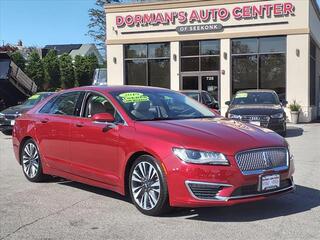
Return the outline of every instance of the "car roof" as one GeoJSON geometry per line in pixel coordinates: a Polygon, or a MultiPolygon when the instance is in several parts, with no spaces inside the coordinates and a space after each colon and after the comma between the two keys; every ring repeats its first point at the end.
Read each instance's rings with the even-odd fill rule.
{"type": "Polygon", "coordinates": [[[163,88],[157,87],[144,86],[126,85],[121,85],[117,86],[88,86],[73,88],[74,89],[63,90],[63,92],[74,91],[93,91],[108,92],[134,91],[144,90],[148,91],[152,90],[165,91],[170,91],[170,89],[163,88]]]}
{"type": "Polygon", "coordinates": [[[262,92],[277,93],[273,90],[267,89],[250,89],[246,90],[241,90],[236,92],[239,93],[243,93],[258,92],[262,92]]]}

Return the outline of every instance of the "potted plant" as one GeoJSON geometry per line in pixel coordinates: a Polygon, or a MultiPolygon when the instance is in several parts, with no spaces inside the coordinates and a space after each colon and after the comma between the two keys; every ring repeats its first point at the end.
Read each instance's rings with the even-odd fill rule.
{"type": "Polygon", "coordinates": [[[291,115],[291,119],[292,123],[297,124],[299,119],[299,115],[301,108],[301,107],[296,101],[295,99],[292,104],[289,105],[289,107],[291,115]]]}

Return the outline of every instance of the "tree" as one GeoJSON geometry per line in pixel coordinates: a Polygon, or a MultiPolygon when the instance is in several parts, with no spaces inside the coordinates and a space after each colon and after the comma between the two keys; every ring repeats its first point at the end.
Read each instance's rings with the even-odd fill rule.
{"type": "Polygon", "coordinates": [[[23,71],[24,71],[25,67],[26,61],[22,55],[19,51],[14,51],[16,52],[13,52],[10,56],[13,62],[23,71]]]}
{"type": "Polygon", "coordinates": [[[74,64],[75,70],[75,76],[79,86],[84,86],[91,85],[92,83],[94,70],[99,66],[98,63],[97,57],[94,55],[84,56],[76,55],[74,64]]]}
{"type": "Polygon", "coordinates": [[[48,84],[48,87],[53,90],[57,89],[57,88],[61,87],[59,61],[55,50],[51,49],[46,56],[45,56],[43,60],[44,64],[45,75],[45,79],[48,84]]]}
{"type": "Polygon", "coordinates": [[[86,68],[88,72],[89,77],[90,75],[90,80],[92,84],[93,76],[95,69],[99,67],[99,65],[97,57],[93,54],[90,55],[85,57],[86,67],[86,68]]]}
{"type": "Polygon", "coordinates": [[[86,71],[84,63],[84,57],[77,55],[76,57],[75,55],[74,64],[75,74],[75,78],[79,86],[83,86],[87,85],[84,83],[87,81],[88,77],[86,73],[86,71]]]}
{"type": "Polygon", "coordinates": [[[66,53],[59,57],[60,69],[61,79],[60,77],[61,83],[61,87],[66,89],[67,88],[71,88],[75,86],[75,74],[72,59],[72,57],[66,53]]]}
{"type": "Polygon", "coordinates": [[[88,25],[89,28],[88,35],[91,36],[100,48],[101,49],[105,49],[106,29],[106,23],[104,7],[105,4],[110,3],[117,2],[118,4],[121,0],[96,0],[96,4],[95,2],[96,7],[94,8],[89,9],[89,16],[90,22],[88,25]]]}
{"type": "Polygon", "coordinates": [[[37,51],[32,51],[29,56],[27,63],[26,69],[26,74],[35,82],[38,87],[38,90],[43,90],[45,86],[45,76],[43,64],[37,51]]]}

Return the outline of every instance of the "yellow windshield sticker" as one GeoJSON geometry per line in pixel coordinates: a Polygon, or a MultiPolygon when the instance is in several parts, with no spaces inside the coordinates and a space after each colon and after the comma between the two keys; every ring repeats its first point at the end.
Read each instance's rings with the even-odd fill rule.
{"type": "Polygon", "coordinates": [[[28,98],[30,100],[34,100],[39,98],[40,96],[41,95],[38,94],[34,95],[28,98]]]}
{"type": "Polygon", "coordinates": [[[237,98],[247,98],[248,97],[248,93],[239,93],[234,97],[237,98]]]}
{"type": "Polygon", "coordinates": [[[119,95],[122,99],[123,102],[126,103],[132,103],[143,102],[150,101],[148,96],[147,96],[142,93],[134,92],[126,92],[128,93],[123,93],[119,95]]]}

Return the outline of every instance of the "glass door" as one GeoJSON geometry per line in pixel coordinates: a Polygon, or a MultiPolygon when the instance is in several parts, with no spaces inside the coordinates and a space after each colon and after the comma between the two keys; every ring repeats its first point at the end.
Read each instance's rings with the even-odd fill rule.
{"type": "Polygon", "coordinates": [[[201,89],[208,92],[217,102],[219,99],[219,90],[218,75],[204,75],[206,76],[201,76],[201,89]]]}
{"type": "Polygon", "coordinates": [[[194,74],[189,73],[185,74],[181,74],[181,90],[202,90],[207,91],[218,103],[220,95],[219,90],[219,77],[218,73],[196,73],[194,74]]]}

